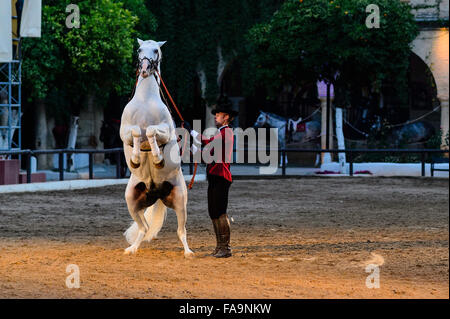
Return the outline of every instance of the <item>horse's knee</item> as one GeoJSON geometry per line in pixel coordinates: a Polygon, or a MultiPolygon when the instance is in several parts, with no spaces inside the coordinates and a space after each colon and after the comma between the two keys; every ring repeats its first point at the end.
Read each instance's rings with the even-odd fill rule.
{"type": "Polygon", "coordinates": [[[141,131],[139,127],[137,126],[133,126],[131,129],[131,133],[133,137],[140,137],[141,135],[141,131]]]}
{"type": "Polygon", "coordinates": [[[146,136],[149,138],[154,137],[156,135],[157,131],[155,127],[153,126],[149,126],[148,128],[147,126],[146,132],[146,136]]]}

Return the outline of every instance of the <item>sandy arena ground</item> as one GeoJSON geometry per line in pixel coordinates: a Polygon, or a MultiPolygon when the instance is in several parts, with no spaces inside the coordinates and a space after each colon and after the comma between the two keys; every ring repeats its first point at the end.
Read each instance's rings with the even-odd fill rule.
{"type": "Polygon", "coordinates": [[[449,298],[449,179],[411,178],[324,178],[265,180],[236,180],[231,187],[229,212],[234,219],[232,226],[233,258],[217,259],[206,255],[214,249],[215,239],[206,208],[206,182],[197,182],[188,196],[188,241],[195,254],[194,259],[185,259],[176,232],[176,215],[171,209],[157,241],[143,244],[136,255],[127,256],[122,253],[127,244],[122,234],[131,221],[123,196],[125,185],[85,190],[38,193],[0,194],[0,298],[449,298]],[[81,286],[78,290],[66,288],[66,266],[75,263],[80,268],[81,286]],[[370,289],[366,287],[366,264],[379,264],[380,289],[370,289]]]}

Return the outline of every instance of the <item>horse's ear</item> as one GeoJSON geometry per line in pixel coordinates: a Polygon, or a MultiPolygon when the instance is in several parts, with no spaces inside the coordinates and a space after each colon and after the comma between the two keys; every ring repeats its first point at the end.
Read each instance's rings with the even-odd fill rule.
{"type": "Polygon", "coordinates": [[[168,41],[161,41],[157,42],[159,46],[160,47],[161,47],[168,41]]]}
{"type": "Polygon", "coordinates": [[[137,39],[139,46],[141,46],[144,42],[144,41],[138,38],[137,39]]]}

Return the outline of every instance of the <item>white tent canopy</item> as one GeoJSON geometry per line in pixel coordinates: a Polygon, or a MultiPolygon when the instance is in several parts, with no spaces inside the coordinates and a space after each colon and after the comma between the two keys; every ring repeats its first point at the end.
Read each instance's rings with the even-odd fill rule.
{"type": "Polygon", "coordinates": [[[41,37],[41,0],[25,0],[23,8],[20,29],[20,37],[41,37]]]}
{"type": "MultiPolygon", "coordinates": [[[[12,1],[8,0],[0,0],[0,62],[8,62],[12,61],[12,1]]],[[[42,0],[24,0],[24,4],[21,18],[20,35],[22,37],[41,37],[41,12],[42,0]]]]}
{"type": "Polygon", "coordinates": [[[7,1],[1,0],[0,3],[0,62],[10,62],[12,59],[12,27],[11,12],[12,14],[11,7],[11,1],[7,1]]]}

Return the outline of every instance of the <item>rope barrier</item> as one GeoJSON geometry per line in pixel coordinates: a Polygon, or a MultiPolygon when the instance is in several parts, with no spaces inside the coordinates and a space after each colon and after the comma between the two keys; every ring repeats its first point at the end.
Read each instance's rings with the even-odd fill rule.
{"type": "Polygon", "coordinates": [[[441,106],[440,105],[436,107],[431,111],[421,116],[414,120],[409,120],[406,122],[402,124],[389,125],[390,128],[395,127],[403,126],[405,125],[414,123],[427,116],[438,110],[441,106]]]}

